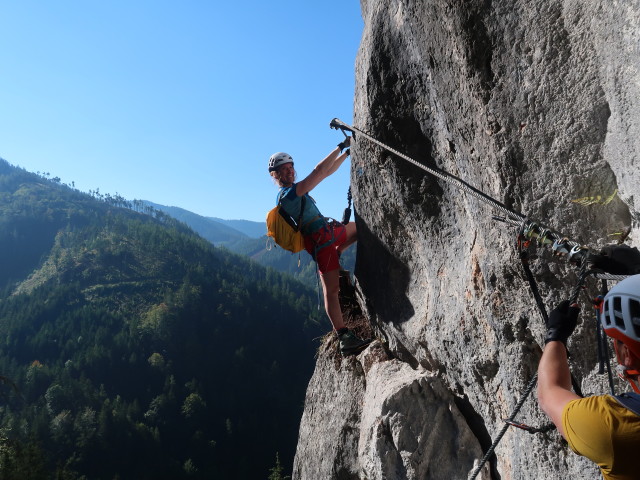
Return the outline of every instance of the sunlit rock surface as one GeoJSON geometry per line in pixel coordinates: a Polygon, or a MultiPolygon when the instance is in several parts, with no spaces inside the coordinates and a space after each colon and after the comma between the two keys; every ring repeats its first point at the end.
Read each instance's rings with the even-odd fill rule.
{"type": "MultiPolygon", "coordinates": [[[[629,234],[626,244],[638,245],[640,118],[640,7],[638,2],[520,1],[426,1],[362,0],[365,27],[356,63],[355,126],[387,145],[424,164],[454,174],[514,210],[593,249],[629,234]]],[[[337,362],[330,344],[320,351],[317,368],[308,389],[293,479],[466,479],[515,407],[536,370],[545,327],[534,302],[515,248],[517,228],[491,218],[498,211],[356,134],[352,160],[352,185],[359,232],[356,278],[359,302],[382,342],[359,356],[337,362]]],[[[555,431],[536,435],[511,427],[498,446],[490,469],[477,478],[512,479],[601,478],[595,465],[571,452],[555,431]]],[[[600,291],[594,279],[580,298],[583,308],[580,325],[569,343],[573,373],[587,394],[608,392],[605,377],[597,375],[593,312],[587,302],[600,291]]],[[[569,296],[576,282],[577,268],[540,247],[531,251],[531,267],[548,309],[569,296]]],[[[536,427],[548,423],[535,402],[535,390],[524,403],[517,420],[536,427]]]]}

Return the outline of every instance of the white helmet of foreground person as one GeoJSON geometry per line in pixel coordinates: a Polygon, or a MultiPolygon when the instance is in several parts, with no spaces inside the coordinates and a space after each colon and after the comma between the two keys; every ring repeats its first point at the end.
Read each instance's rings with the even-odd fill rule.
{"type": "MultiPolygon", "coordinates": [[[[637,359],[640,359],[640,273],[627,278],[617,284],[609,291],[604,300],[601,318],[602,325],[604,330],[607,335],[623,343],[637,359]]],[[[616,346],[617,353],[617,342],[613,342],[616,346]]]]}
{"type": "Polygon", "coordinates": [[[294,164],[292,157],[288,154],[284,152],[277,152],[273,154],[269,157],[269,162],[268,171],[271,172],[277,170],[280,166],[284,164],[289,163],[294,164]]]}

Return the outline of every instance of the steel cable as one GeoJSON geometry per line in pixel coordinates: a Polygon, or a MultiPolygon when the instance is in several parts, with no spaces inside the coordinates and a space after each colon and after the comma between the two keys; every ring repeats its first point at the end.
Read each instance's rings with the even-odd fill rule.
{"type": "Polygon", "coordinates": [[[500,202],[455,176],[437,168],[427,166],[398,151],[376,139],[359,128],[351,126],[336,118],[332,120],[330,127],[344,129],[358,133],[370,141],[399,157],[437,177],[449,183],[453,184],[475,197],[497,209],[512,219],[522,221],[526,219],[526,216],[509,208],[500,202]]]}

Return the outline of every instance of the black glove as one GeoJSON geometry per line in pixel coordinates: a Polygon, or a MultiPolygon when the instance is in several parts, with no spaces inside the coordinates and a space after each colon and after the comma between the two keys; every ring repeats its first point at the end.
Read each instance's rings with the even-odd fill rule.
{"type": "Polygon", "coordinates": [[[561,341],[566,347],[566,343],[569,337],[573,332],[577,324],[577,320],[580,310],[579,306],[570,306],[569,301],[565,300],[558,305],[555,309],[550,312],[547,335],[545,339],[545,344],[551,341],[561,341]]]}
{"type": "Polygon", "coordinates": [[[610,274],[624,275],[628,275],[640,273],[640,253],[637,248],[622,244],[623,245],[608,245],[602,248],[599,254],[592,254],[589,259],[594,268],[600,269],[610,274]]]}
{"type": "Polygon", "coordinates": [[[350,146],[351,142],[351,137],[349,136],[347,136],[344,141],[338,144],[338,148],[339,147],[341,151],[350,146]]]}

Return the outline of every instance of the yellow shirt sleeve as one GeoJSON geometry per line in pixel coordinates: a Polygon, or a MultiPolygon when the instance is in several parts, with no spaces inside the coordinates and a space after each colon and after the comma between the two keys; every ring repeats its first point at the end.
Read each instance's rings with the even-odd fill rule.
{"type": "Polygon", "coordinates": [[[614,398],[608,395],[600,395],[574,400],[568,403],[563,410],[562,423],[567,441],[571,449],[576,453],[588,458],[598,465],[606,479],[630,479],[637,478],[638,470],[636,463],[640,441],[640,417],[619,404],[614,398]]]}

